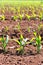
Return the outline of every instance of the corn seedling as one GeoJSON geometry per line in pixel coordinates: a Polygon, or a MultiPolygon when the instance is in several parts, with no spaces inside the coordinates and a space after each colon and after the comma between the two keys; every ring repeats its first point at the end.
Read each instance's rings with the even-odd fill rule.
{"type": "Polygon", "coordinates": [[[3,15],[5,12],[4,8],[2,11],[3,15]]]}
{"type": "Polygon", "coordinates": [[[14,29],[15,29],[19,31],[20,31],[20,23],[18,21],[18,25],[16,25],[14,29]]]}
{"type": "Polygon", "coordinates": [[[20,13],[20,7],[18,7],[17,10],[18,13],[20,13]]]}
{"type": "Polygon", "coordinates": [[[41,12],[39,16],[39,17],[42,22],[43,15],[41,12]]]}
{"type": "Polygon", "coordinates": [[[27,31],[30,32],[30,28],[28,26],[27,31]]]}
{"type": "Polygon", "coordinates": [[[16,21],[18,17],[16,16],[12,16],[12,18],[15,22],[16,21]]]}
{"type": "Polygon", "coordinates": [[[19,14],[19,19],[22,20],[24,16],[25,15],[21,14],[23,15],[19,14]]]}
{"type": "Polygon", "coordinates": [[[28,38],[24,39],[22,33],[20,36],[20,40],[16,40],[16,41],[20,46],[20,48],[17,48],[17,50],[19,54],[23,54],[24,52],[24,47],[26,44],[28,39],[26,39],[28,38]]]}
{"type": "Polygon", "coordinates": [[[31,39],[31,43],[34,39],[36,41],[37,51],[37,53],[40,53],[41,47],[42,49],[41,40],[41,36],[39,34],[38,36],[36,32],[34,32],[35,37],[31,39]]]}
{"type": "Polygon", "coordinates": [[[9,37],[7,34],[6,39],[4,38],[4,34],[1,39],[2,45],[1,45],[5,53],[6,51],[6,47],[8,43],[9,37]]]}
{"type": "Polygon", "coordinates": [[[39,53],[42,47],[41,42],[41,36],[39,34],[38,36],[36,32],[34,32],[35,37],[36,36],[35,40],[36,40],[37,49],[37,53],[39,53]]]}
{"type": "Polygon", "coordinates": [[[7,25],[4,29],[4,30],[6,33],[9,29],[7,25]]]}
{"type": "Polygon", "coordinates": [[[26,13],[26,17],[29,21],[31,17],[27,14],[26,13]]]}
{"type": "Polygon", "coordinates": [[[38,27],[38,31],[40,31],[43,26],[43,24],[40,24],[38,27]]]}
{"type": "Polygon", "coordinates": [[[5,16],[4,15],[0,15],[0,20],[5,20],[5,16]]]}
{"type": "Polygon", "coordinates": [[[36,15],[37,14],[33,13],[32,18],[36,19],[36,15]]]}
{"type": "Polygon", "coordinates": [[[38,36],[36,32],[34,32],[36,42],[37,48],[37,53],[39,53],[42,47],[41,42],[41,36],[39,34],[38,36]]]}

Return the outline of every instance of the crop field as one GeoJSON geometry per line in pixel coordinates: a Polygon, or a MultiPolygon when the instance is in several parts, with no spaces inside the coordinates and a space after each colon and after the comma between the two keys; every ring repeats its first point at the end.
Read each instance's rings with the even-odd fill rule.
{"type": "Polygon", "coordinates": [[[11,0],[13,1],[9,0],[0,0],[0,65],[43,65],[43,0],[28,0],[30,1],[26,0],[20,0],[22,1],[18,0],[11,0]]]}

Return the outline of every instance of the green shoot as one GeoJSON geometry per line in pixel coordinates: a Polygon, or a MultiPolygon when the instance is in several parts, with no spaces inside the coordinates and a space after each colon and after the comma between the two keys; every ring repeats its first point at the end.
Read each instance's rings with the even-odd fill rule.
{"type": "Polygon", "coordinates": [[[34,12],[33,15],[30,17],[33,18],[35,21],[36,17],[36,14],[34,12]]]}
{"type": "Polygon", "coordinates": [[[37,50],[37,54],[38,52],[39,54],[42,47],[41,42],[41,37],[42,36],[38,35],[37,34],[35,31],[34,34],[35,37],[31,39],[31,43],[34,39],[36,42],[37,50]]]}
{"type": "Polygon", "coordinates": [[[22,20],[24,16],[24,15],[19,14],[19,19],[22,20]]]}
{"type": "Polygon", "coordinates": [[[18,21],[18,25],[16,25],[14,29],[16,29],[20,31],[20,23],[18,21]]]}
{"type": "Polygon", "coordinates": [[[7,25],[4,29],[4,30],[6,33],[9,29],[7,25]]]}
{"type": "Polygon", "coordinates": [[[18,17],[16,16],[12,16],[12,18],[15,22],[16,21],[18,17]]]}
{"type": "Polygon", "coordinates": [[[26,13],[26,17],[29,21],[31,17],[27,14],[26,13]]]}
{"type": "Polygon", "coordinates": [[[2,43],[2,47],[4,51],[5,52],[6,52],[6,48],[9,38],[9,36],[7,35],[5,40],[4,36],[3,35],[1,41],[2,43]]]}
{"type": "Polygon", "coordinates": [[[20,48],[17,48],[17,50],[19,54],[23,54],[24,52],[24,46],[25,46],[28,39],[26,39],[28,38],[24,39],[22,33],[20,36],[20,40],[16,40],[16,41],[20,46],[20,48]]]}
{"type": "Polygon", "coordinates": [[[40,31],[43,26],[43,24],[40,24],[38,27],[38,31],[40,31]]]}
{"type": "Polygon", "coordinates": [[[41,21],[43,17],[43,15],[40,11],[40,16],[39,17],[41,21]]]}
{"type": "Polygon", "coordinates": [[[41,47],[41,36],[39,34],[38,36],[36,32],[34,32],[36,42],[37,48],[37,53],[39,53],[41,49],[42,45],[41,47]]]}
{"type": "Polygon", "coordinates": [[[30,28],[28,26],[27,31],[30,32],[30,28]]]}
{"type": "Polygon", "coordinates": [[[0,15],[0,20],[5,20],[5,16],[4,15],[0,15]]]}
{"type": "Polygon", "coordinates": [[[36,14],[34,13],[33,12],[33,17],[36,18],[36,14]]]}

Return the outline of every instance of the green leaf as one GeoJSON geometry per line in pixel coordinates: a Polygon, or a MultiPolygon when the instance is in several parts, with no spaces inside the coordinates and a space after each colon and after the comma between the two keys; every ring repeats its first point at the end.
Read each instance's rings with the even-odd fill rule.
{"type": "Polygon", "coordinates": [[[3,48],[4,49],[5,49],[7,45],[8,44],[4,43],[2,44],[3,48]]]}
{"type": "Polygon", "coordinates": [[[21,34],[20,36],[20,40],[23,40],[23,35],[21,34]]]}
{"type": "Polygon", "coordinates": [[[1,43],[2,41],[2,47],[5,52],[5,50],[8,42],[8,34],[6,39],[4,39],[4,34],[2,37],[1,43]]]}
{"type": "Polygon", "coordinates": [[[0,38],[0,41],[2,41],[2,38],[0,38]]]}
{"type": "Polygon", "coordinates": [[[20,46],[20,42],[18,40],[14,40],[19,44],[20,46]]]}
{"type": "Polygon", "coordinates": [[[35,37],[37,34],[35,30],[34,33],[35,37]]]}
{"type": "Polygon", "coordinates": [[[3,34],[1,42],[4,43],[5,41],[4,36],[3,34]]]}
{"type": "Polygon", "coordinates": [[[31,43],[34,39],[35,40],[34,36],[30,41],[31,43]]]}
{"type": "Polygon", "coordinates": [[[15,49],[18,51],[21,49],[19,48],[15,49]]]}
{"type": "Polygon", "coordinates": [[[36,44],[40,44],[41,41],[40,41],[39,37],[36,37],[36,44]]]}
{"type": "Polygon", "coordinates": [[[39,34],[39,39],[41,42],[41,36],[39,34]]]}
{"type": "Polygon", "coordinates": [[[23,46],[19,47],[21,48],[17,48],[18,51],[22,51],[23,50],[23,46]]]}
{"type": "Polygon", "coordinates": [[[9,36],[7,35],[5,42],[7,44],[9,40],[9,36]]]}

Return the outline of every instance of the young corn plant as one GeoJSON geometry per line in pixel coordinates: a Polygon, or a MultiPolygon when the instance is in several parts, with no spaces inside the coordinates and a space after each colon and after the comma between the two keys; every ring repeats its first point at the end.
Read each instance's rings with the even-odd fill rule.
{"type": "Polygon", "coordinates": [[[23,15],[19,14],[19,19],[22,20],[24,16],[25,15],[21,14],[23,15]]]}
{"type": "Polygon", "coordinates": [[[12,16],[12,18],[15,22],[16,21],[18,17],[16,16],[12,16]]]}
{"type": "Polygon", "coordinates": [[[0,15],[0,20],[5,20],[5,16],[4,15],[0,15]]]}
{"type": "Polygon", "coordinates": [[[16,25],[14,29],[18,30],[19,32],[21,28],[20,26],[20,23],[18,21],[18,25],[16,25]]]}
{"type": "Polygon", "coordinates": [[[43,26],[43,24],[40,24],[38,27],[38,31],[40,31],[43,26]]]}
{"type": "Polygon", "coordinates": [[[20,7],[17,8],[17,13],[21,14],[20,13],[20,7]]]}
{"type": "Polygon", "coordinates": [[[39,34],[38,36],[36,32],[34,32],[35,37],[31,39],[31,43],[34,39],[35,40],[37,49],[37,53],[40,53],[41,47],[42,49],[41,40],[41,36],[39,34]]]}
{"type": "Polygon", "coordinates": [[[30,28],[28,26],[27,31],[30,32],[30,28]]]}
{"type": "Polygon", "coordinates": [[[5,53],[6,51],[6,47],[8,43],[9,37],[7,34],[6,39],[4,38],[4,34],[1,39],[2,45],[1,45],[5,53]]]}
{"type": "Polygon", "coordinates": [[[3,7],[2,12],[4,15],[5,12],[5,8],[3,7]]]}
{"type": "Polygon", "coordinates": [[[34,13],[33,12],[32,17],[35,21],[36,17],[36,14],[34,13]]]}
{"type": "Polygon", "coordinates": [[[10,27],[6,26],[5,25],[4,32],[6,32],[10,29],[8,28],[10,27]]]}
{"type": "Polygon", "coordinates": [[[27,14],[26,13],[26,17],[29,21],[31,17],[27,14]]]}
{"type": "Polygon", "coordinates": [[[41,36],[39,34],[38,36],[36,32],[34,32],[34,34],[36,38],[35,37],[37,48],[37,53],[40,53],[41,47],[42,49],[41,40],[41,36]]]}
{"type": "Polygon", "coordinates": [[[41,11],[39,17],[40,21],[42,21],[43,17],[43,13],[42,15],[41,11]]]}
{"type": "Polygon", "coordinates": [[[16,40],[16,42],[21,46],[18,48],[17,49],[18,54],[21,54],[21,56],[24,52],[24,48],[26,44],[28,39],[26,39],[28,38],[24,39],[22,33],[20,36],[20,40],[16,40]]]}

